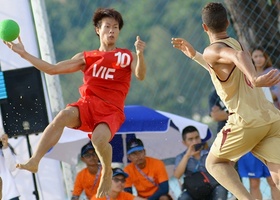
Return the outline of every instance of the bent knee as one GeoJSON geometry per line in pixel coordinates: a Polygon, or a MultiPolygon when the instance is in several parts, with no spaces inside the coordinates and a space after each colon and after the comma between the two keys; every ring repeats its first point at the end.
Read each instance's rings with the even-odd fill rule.
{"type": "Polygon", "coordinates": [[[59,112],[55,118],[54,117],[53,123],[61,123],[66,125],[67,126],[74,127],[78,125],[79,123],[79,113],[77,108],[72,108],[68,109],[64,109],[59,112]]]}

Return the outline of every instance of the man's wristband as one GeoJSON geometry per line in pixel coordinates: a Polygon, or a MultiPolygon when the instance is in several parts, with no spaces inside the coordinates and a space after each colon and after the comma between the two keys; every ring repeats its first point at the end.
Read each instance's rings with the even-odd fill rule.
{"type": "Polygon", "coordinates": [[[207,64],[203,58],[202,54],[201,53],[196,51],[196,52],[195,56],[191,58],[193,60],[205,68],[208,69],[207,64]]]}

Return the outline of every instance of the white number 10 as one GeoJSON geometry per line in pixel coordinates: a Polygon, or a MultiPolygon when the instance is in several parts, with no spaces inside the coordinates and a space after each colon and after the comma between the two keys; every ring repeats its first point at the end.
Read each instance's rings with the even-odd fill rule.
{"type": "Polygon", "coordinates": [[[129,65],[129,64],[131,61],[131,56],[130,58],[129,54],[125,53],[117,52],[118,53],[114,53],[116,54],[114,55],[118,57],[117,66],[119,65],[120,66],[123,68],[124,68],[129,65]]]}

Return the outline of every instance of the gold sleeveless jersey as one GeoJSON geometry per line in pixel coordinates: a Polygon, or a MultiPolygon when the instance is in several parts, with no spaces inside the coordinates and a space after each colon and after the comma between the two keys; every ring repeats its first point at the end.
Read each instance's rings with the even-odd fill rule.
{"type": "MultiPolygon", "coordinates": [[[[230,114],[228,121],[228,123],[233,124],[245,128],[262,126],[280,120],[280,112],[272,103],[267,100],[261,87],[252,87],[252,86],[249,80],[236,65],[232,72],[226,81],[220,81],[211,67],[209,67],[210,76],[216,89],[217,93],[228,109],[230,114]]],[[[238,41],[232,38],[228,38],[220,40],[214,42],[217,43],[223,43],[230,47],[241,52],[242,48],[238,41]]]]}

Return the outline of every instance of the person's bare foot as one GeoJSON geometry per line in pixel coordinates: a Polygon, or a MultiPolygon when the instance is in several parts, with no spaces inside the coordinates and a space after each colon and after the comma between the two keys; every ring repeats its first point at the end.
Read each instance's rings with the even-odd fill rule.
{"type": "Polygon", "coordinates": [[[112,172],[110,169],[108,173],[104,173],[104,175],[102,174],[99,185],[96,195],[97,198],[101,198],[106,196],[107,194],[108,196],[108,193],[111,187],[112,181],[112,172]]]}
{"type": "Polygon", "coordinates": [[[17,163],[16,168],[27,170],[33,173],[36,173],[38,170],[38,163],[32,160],[34,159],[30,158],[28,162],[24,164],[18,164],[17,163]]]}

